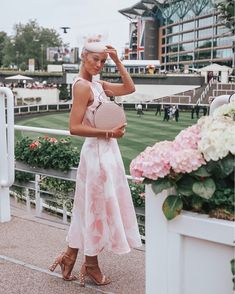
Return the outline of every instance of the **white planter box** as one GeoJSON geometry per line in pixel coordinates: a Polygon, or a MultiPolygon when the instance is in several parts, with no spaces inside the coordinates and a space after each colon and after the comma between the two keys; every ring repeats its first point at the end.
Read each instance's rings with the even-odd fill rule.
{"type": "Polygon", "coordinates": [[[234,257],[234,245],[233,241],[234,233],[234,222],[210,218],[204,215],[188,212],[184,212],[173,220],[167,221],[162,211],[162,205],[169,192],[166,190],[156,196],[153,192],[150,185],[146,185],[146,215],[145,219],[146,239],[146,294],[232,294],[233,290],[232,275],[230,266],[230,262],[234,257]]]}
{"type": "Polygon", "coordinates": [[[45,169],[36,167],[32,167],[27,164],[24,163],[19,161],[15,161],[15,170],[32,173],[37,174],[39,174],[58,178],[66,180],[68,179],[72,181],[76,181],[76,178],[77,168],[71,168],[69,171],[65,172],[59,170],[49,169],[45,169]]]}

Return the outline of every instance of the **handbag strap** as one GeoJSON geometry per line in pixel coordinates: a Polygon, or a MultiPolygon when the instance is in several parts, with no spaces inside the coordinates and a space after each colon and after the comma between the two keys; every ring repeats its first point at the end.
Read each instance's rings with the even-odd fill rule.
{"type": "Polygon", "coordinates": [[[229,96],[228,101],[230,104],[231,100],[231,99],[234,95],[233,101],[235,98],[235,92],[233,93],[229,96]]]}

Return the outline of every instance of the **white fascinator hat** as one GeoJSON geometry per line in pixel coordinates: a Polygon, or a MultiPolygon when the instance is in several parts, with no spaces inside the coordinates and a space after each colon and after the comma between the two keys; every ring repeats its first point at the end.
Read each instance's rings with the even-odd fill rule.
{"type": "Polygon", "coordinates": [[[100,33],[99,35],[85,38],[84,47],[83,45],[83,50],[86,50],[90,52],[100,53],[104,52],[107,48],[104,42],[104,39],[102,35],[100,33]]]}

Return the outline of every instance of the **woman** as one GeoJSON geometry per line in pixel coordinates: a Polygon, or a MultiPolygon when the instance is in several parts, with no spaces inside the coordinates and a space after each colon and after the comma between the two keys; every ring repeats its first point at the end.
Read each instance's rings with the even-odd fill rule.
{"type": "Polygon", "coordinates": [[[125,172],[117,141],[125,132],[125,125],[118,126],[110,130],[94,128],[94,111],[99,104],[101,94],[111,93],[115,96],[130,94],[135,91],[134,83],[118,57],[115,49],[110,45],[105,46],[98,40],[88,40],[84,47],[81,56],[82,62],[79,75],[73,85],[73,104],[70,116],[70,134],[87,137],[81,151],[77,177],[72,219],[67,238],[68,246],[67,250],[58,257],[49,269],[53,271],[59,263],[61,267],[63,278],[70,281],[77,278],[71,274],[79,249],[85,256],[85,261],[80,270],[78,279],[81,286],[85,286],[85,276],[89,276],[97,285],[106,285],[111,281],[102,274],[98,264],[98,255],[103,249],[119,254],[128,253],[130,248],[142,246],[128,183],[125,176],[125,172]],[[122,83],[118,84],[104,81],[93,81],[93,76],[99,74],[108,56],[114,61],[122,79],[122,83]]]}

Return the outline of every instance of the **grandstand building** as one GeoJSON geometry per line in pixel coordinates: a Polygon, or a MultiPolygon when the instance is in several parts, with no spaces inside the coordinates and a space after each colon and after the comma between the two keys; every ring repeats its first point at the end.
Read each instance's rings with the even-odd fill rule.
{"type": "Polygon", "coordinates": [[[234,56],[233,47],[235,43],[235,38],[227,27],[224,26],[223,22],[219,16],[219,12],[215,8],[215,3],[220,1],[206,0],[143,0],[138,2],[130,8],[119,10],[120,13],[130,19],[130,26],[129,47],[125,51],[125,58],[130,59],[155,59],[160,60],[162,69],[167,70],[180,70],[195,69],[203,67],[211,63],[215,63],[234,67],[234,56]]]}

